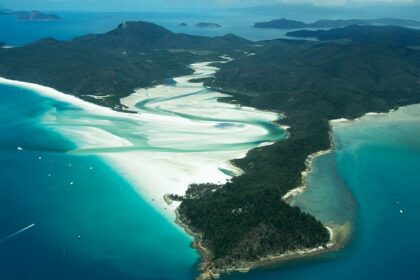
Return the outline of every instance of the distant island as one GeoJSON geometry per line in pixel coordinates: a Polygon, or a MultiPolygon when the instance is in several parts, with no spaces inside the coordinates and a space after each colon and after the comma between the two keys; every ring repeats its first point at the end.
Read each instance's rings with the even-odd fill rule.
{"type": "Polygon", "coordinates": [[[202,22],[195,24],[196,27],[205,28],[220,28],[221,26],[220,24],[208,22],[202,22]]]}
{"type": "Polygon", "coordinates": [[[381,42],[385,43],[412,46],[416,46],[420,45],[420,34],[418,30],[395,26],[367,26],[354,25],[330,30],[300,30],[286,33],[287,36],[301,38],[315,38],[321,41],[336,40],[341,40],[346,39],[361,43],[374,43],[381,42]]]}
{"type": "Polygon", "coordinates": [[[58,21],[63,19],[59,16],[55,14],[49,14],[41,13],[43,12],[37,10],[27,11],[15,11],[8,9],[2,8],[4,9],[0,9],[0,16],[14,16],[20,20],[27,21],[58,21]]]}
{"type": "Polygon", "coordinates": [[[187,27],[188,26],[187,23],[183,22],[184,23],[180,23],[179,26],[182,27],[187,27]]]}
{"type": "Polygon", "coordinates": [[[310,28],[335,28],[344,27],[352,25],[392,25],[405,26],[420,27],[420,21],[401,19],[391,18],[369,19],[359,19],[337,20],[331,20],[323,19],[316,21],[312,23],[307,23],[300,21],[292,20],[284,18],[263,22],[258,22],[254,24],[254,27],[259,28],[289,29],[310,28]]]}

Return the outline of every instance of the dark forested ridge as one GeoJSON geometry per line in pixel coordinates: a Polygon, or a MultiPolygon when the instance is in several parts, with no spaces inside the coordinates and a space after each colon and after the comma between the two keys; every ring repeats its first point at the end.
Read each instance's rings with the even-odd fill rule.
{"type": "Polygon", "coordinates": [[[55,88],[63,92],[75,95],[93,102],[99,102],[85,95],[113,95],[103,101],[104,105],[110,106],[119,105],[119,98],[129,95],[135,88],[146,87],[164,83],[167,78],[188,74],[192,70],[187,67],[191,63],[199,61],[217,60],[220,54],[232,53],[251,42],[231,34],[213,38],[174,33],[154,24],[143,22],[127,22],[120,25],[116,29],[104,34],[93,34],[84,36],[68,41],[58,41],[54,39],[44,39],[24,47],[9,49],[0,49],[0,76],[13,79],[37,83],[55,88]]]}
{"type": "Polygon", "coordinates": [[[354,118],[371,111],[387,111],[398,106],[420,102],[420,50],[413,42],[420,35],[419,31],[395,27],[376,29],[368,26],[331,30],[328,36],[318,38],[329,41],[312,42],[301,40],[274,40],[254,43],[231,34],[213,38],[173,33],[156,25],[143,22],[128,22],[105,34],[93,34],[66,41],[47,39],[20,48],[0,49],[0,76],[50,86],[64,92],[89,100],[88,95],[113,95],[104,101],[91,100],[109,106],[119,105],[119,98],[129,95],[136,88],[164,83],[166,79],[189,73],[188,64],[199,61],[218,60],[220,55],[227,54],[234,58],[233,62],[218,65],[221,69],[214,78],[206,81],[207,86],[232,94],[225,101],[286,113],[286,118],[280,122],[291,126],[289,138],[269,146],[257,148],[249,152],[246,158],[234,161],[245,173],[223,186],[211,185],[193,185],[183,199],[179,211],[181,220],[202,237],[201,243],[211,252],[206,256],[211,268],[225,268],[246,261],[256,260],[269,254],[280,254],[290,250],[324,245],[329,239],[328,231],[313,217],[285,203],[280,197],[302,183],[301,173],[305,168],[305,160],[310,154],[330,147],[328,120],[343,117],[354,118]]]}
{"type": "Polygon", "coordinates": [[[420,45],[420,34],[419,30],[406,28],[397,26],[368,26],[353,25],[345,27],[329,30],[301,30],[287,33],[288,36],[302,38],[316,38],[322,41],[333,40],[339,40],[346,39],[361,43],[383,44],[406,45],[420,45]]]}
{"type": "Polygon", "coordinates": [[[359,19],[333,20],[323,19],[310,23],[306,23],[301,21],[297,21],[283,18],[264,22],[258,22],[254,24],[254,27],[259,28],[291,29],[310,28],[335,28],[344,27],[352,25],[390,25],[407,26],[416,27],[420,26],[420,21],[402,19],[392,18],[366,19],[359,19]]]}

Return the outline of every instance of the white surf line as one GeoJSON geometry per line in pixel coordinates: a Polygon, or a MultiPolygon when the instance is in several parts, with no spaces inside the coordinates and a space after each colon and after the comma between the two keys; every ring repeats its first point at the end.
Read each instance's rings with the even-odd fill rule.
{"type": "Polygon", "coordinates": [[[32,224],[24,228],[19,230],[12,234],[8,236],[7,236],[0,240],[0,244],[18,235],[35,226],[35,224],[32,224]]]}

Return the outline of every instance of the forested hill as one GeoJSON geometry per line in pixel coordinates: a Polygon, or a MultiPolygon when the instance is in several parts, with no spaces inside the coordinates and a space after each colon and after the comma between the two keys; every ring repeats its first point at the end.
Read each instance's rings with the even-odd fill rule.
{"type": "Polygon", "coordinates": [[[322,41],[348,39],[354,42],[383,44],[406,45],[420,45],[420,31],[416,29],[412,29],[396,26],[371,26],[351,25],[351,26],[329,30],[301,30],[287,33],[288,36],[302,38],[316,38],[322,41]]]}
{"type": "Polygon", "coordinates": [[[181,34],[176,34],[164,28],[151,23],[143,22],[124,22],[115,29],[105,34],[93,34],[76,38],[69,41],[60,41],[50,38],[22,47],[10,49],[0,49],[0,76],[12,79],[32,82],[52,87],[66,93],[76,95],[94,102],[101,102],[109,106],[119,105],[119,98],[132,93],[135,88],[144,87],[164,83],[165,79],[186,74],[192,71],[187,67],[190,63],[199,61],[216,60],[223,54],[235,54],[242,47],[252,43],[246,40],[231,34],[220,37],[206,37],[181,34]],[[84,95],[113,95],[103,100],[93,99],[84,95]]]}
{"type": "Polygon", "coordinates": [[[304,22],[282,18],[264,22],[258,22],[254,24],[254,27],[259,28],[291,29],[312,28],[335,28],[344,27],[352,25],[390,25],[403,26],[420,27],[420,21],[402,19],[392,18],[366,19],[349,19],[341,20],[343,19],[334,20],[324,19],[318,20],[312,23],[306,23],[304,22]]]}

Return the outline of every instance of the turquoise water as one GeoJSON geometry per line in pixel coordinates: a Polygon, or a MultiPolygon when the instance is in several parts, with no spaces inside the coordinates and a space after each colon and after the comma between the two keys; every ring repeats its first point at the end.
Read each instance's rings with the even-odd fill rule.
{"type": "Polygon", "coordinates": [[[303,194],[299,195],[290,203],[297,206],[314,215],[325,224],[334,225],[342,225],[348,222],[353,223],[356,217],[357,202],[353,194],[343,179],[336,160],[336,152],[326,154],[315,159],[312,165],[312,174],[307,178],[308,182],[308,187],[303,194]]]}
{"type": "Polygon", "coordinates": [[[309,259],[291,262],[269,269],[258,270],[247,275],[236,274],[226,279],[383,279],[420,279],[420,269],[418,262],[420,255],[420,138],[420,105],[404,108],[385,116],[368,116],[359,121],[335,125],[333,134],[337,149],[333,153],[314,159],[314,171],[310,177],[308,190],[296,198],[294,202],[305,210],[313,213],[324,222],[332,224],[340,224],[350,220],[354,226],[354,231],[349,244],[341,251],[309,259]]]}
{"type": "Polygon", "coordinates": [[[45,111],[55,107],[59,110],[75,109],[70,105],[42,97],[30,91],[8,86],[0,85],[0,171],[0,239],[34,223],[31,228],[7,240],[0,242],[0,280],[49,279],[193,279],[196,274],[196,263],[200,260],[197,252],[190,247],[191,238],[150,207],[133,189],[127,182],[95,156],[78,156],[64,153],[68,150],[74,148],[74,144],[41,125],[40,119],[45,111]],[[21,147],[24,151],[19,151],[16,147],[21,147]]]}
{"type": "Polygon", "coordinates": [[[193,279],[197,276],[198,252],[191,247],[192,238],[174,223],[174,204],[167,206],[162,197],[170,193],[183,194],[190,183],[196,182],[225,181],[236,171],[226,161],[242,156],[246,151],[263,143],[284,139],[286,132],[273,122],[279,118],[278,114],[217,102],[217,98],[224,95],[204,88],[202,84],[189,82],[188,80],[213,74],[216,69],[201,63],[194,66],[196,74],[180,78],[172,85],[141,90],[126,99],[139,113],[116,112],[49,89],[20,84],[5,80],[0,83],[0,155],[0,280],[85,279],[193,279]]]}

